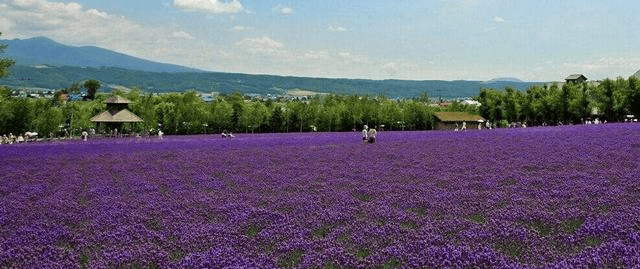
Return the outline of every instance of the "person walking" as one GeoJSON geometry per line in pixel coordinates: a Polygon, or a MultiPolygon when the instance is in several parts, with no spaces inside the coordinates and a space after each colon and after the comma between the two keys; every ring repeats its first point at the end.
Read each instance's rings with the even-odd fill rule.
{"type": "Polygon", "coordinates": [[[366,143],[368,139],[368,126],[366,125],[364,125],[364,127],[362,131],[362,137],[363,143],[366,143]]]}

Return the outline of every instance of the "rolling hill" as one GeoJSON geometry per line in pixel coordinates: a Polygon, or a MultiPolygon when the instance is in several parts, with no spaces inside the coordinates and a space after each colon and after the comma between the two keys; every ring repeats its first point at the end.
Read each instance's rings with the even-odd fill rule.
{"type": "Polygon", "coordinates": [[[236,92],[260,94],[280,94],[287,90],[298,89],[327,93],[369,95],[383,95],[393,98],[409,98],[419,96],[426,92],[432,98],[452,99],[476,96],[481,88],[491,88],[502,89],[508,86],[522,91],[538,83],[524,82],[512,79],[499,79],[488,81],[448,81],[432,80],[420,81],[396,80],[338,79],[239,74],[233,73],[206,72],[186,67],[158,63],[95,47],[75,47],[63,45],[46,38],[41,37],[24,40],[4,40],[0,42],[9,45],[4,56],[15,59],[17,64],[10,69],[11,75],[0,83],[11,87],[57,89],[66,88],[73,84],[89,79],[97,79],[105,86],[100,91],[110,91],[109,85],[140,89],[146,92],[180,92],[188,90],[228,93],[236,92]]]}
{"type": "Polygon", "coordinates": [[[44,37],[38,37],[22,40],[18,39],[10,40],[3,40],[2,43],[8,45],[4,56],[14,59],[18,65],[35,66],[67,66],[90,67],[98,68],[101,67],[114,67],[151,72],[198,72],[201,70],[175,65],[158,63],[130,56],[105,49],[92,46],[76,47],[64,45],[44,37]]]}

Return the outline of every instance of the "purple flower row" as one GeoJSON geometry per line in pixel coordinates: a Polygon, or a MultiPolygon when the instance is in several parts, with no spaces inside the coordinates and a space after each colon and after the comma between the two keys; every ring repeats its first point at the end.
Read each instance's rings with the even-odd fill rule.
{"type": "Polygon", "coordinates": [[[205,136],[75,141],[18,145],[2,148],[0,176],[0,268],[48,267],[61,268],[159,267],[164,268],[265,268],[478,267],[543,268],[592,267],[640,267],[640,171],[640,125],[628,124],[599,125],[455,132],[380,132],[376,144],[362,144],[358,133],[239,134],[233,139],[205,136]]]}

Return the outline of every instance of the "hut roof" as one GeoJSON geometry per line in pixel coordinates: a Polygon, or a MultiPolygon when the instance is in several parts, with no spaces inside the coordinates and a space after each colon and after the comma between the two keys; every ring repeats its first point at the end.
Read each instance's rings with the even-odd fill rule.
{"type": "Polygon", "coordinates": [[[584,75],[580,74],[571,74],[573,75],[569,75],[565,80],[577,80],[581,78],[585,80],[587,80],[587,79],[584,75]]]}
{"type": "Polygon", "coordinates": [[[115,96],[108,98],[106,101],[106,103],[117,104],[127,104],[132,102],[129,100],[120,96],[115,96]]]}
{"type": "Polygon", "coordinates": [[[119,111],[105,111],[91,118],[91,122],[142,122],[143,120],[139,117],[133,113],[126,109],[123,109],[119,111]]]}
{"type": "Polygon", "coordinates": [[[484,121],[484,118],[478,115],[472,115],[465,112],[436,112],[434,116],[443,122],[451,122],[472,121],[480,121],[480,120],[484,121]]]}

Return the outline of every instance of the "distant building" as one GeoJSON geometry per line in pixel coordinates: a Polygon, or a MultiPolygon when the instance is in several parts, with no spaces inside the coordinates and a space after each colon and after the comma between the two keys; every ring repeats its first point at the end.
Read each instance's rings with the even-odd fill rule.
{"type": "Polygon", "coordinates": [[[478,115],[472,115],[465,112],[437,112],[434,116],[434,130],[452,130],[456,128],[456,124],[458,124],[458,128],[461,128],[463,122],[466,122],[466,126],[468,130],[477,129],[477,124],[485,121],[485,119],[478,115]]]}
{"type": "Polygon", "coordinates": [[[436,103],[430,103],[429,106],[432,107],[437,107],[446,108],[454,103],[451,102],[440,101],[436,103]]]}
{"type": "MultiPolygon", "coordinates": [[[[91,118],[91,121],[98,124],[98,130],[100,130],[100,124],[106,124],[107,130],[112,130],[116,128],[122,132],[125,123],[132,124],[143,121],[142,119],[127,109],[130,101],[122,97],[118,96],[108,98],[106,101],[107,105],[107,110],[91,118]]],[[[133,126],[129,126],[130,128],[133,126]]]]}
{"type": "Polygon", "coordinates": [[[569,76],[565,79],[566,81],[566,83],[581,83],[587,81],[587,79],[584,75],[580,74],[573,74],[569,76]]]}
{"type": "Polygon", "coordinates": [[[470,100],[466,99],[468,100],[463,100],[461,103],[465,105],[469,105],[478,106],[482,105],[477,101],[475,100],[470,100]]]}

